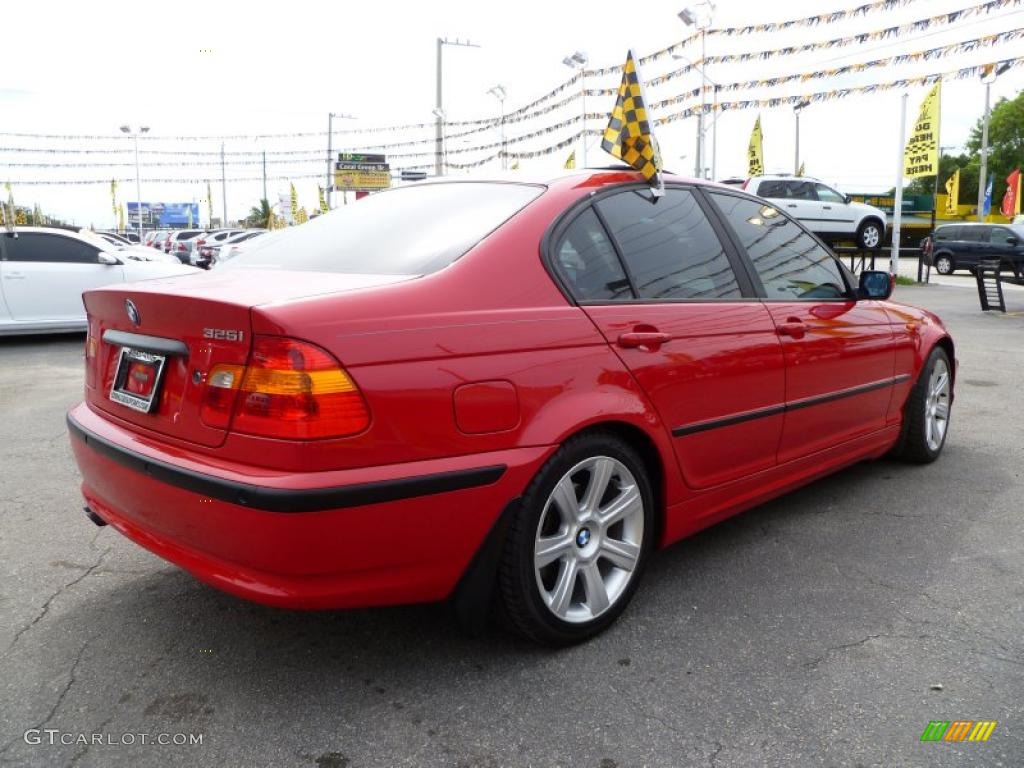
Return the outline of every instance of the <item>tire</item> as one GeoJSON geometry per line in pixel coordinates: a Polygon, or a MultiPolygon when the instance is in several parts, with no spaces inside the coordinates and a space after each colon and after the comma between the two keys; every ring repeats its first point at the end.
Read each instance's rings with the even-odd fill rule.
{"type": "Polygon", "coordinates": [[[857,230],[856,239],[858,247],[865,249],[873,249],[881,246],[884,238],[884,225],[880,224],[876,219],[868,219],[863,222],[857,230]]]}
{"type": "Polygon", "coordinates": [[[622,613],[635,591],[652,548],[654,535],[654,496],[645,464],[637,452],[613,433],[598,431],[578,435],[567,442],[545,463],[526,490],[510,525],[499,567],[498,590],[502,604],[500,614],[510,629],[529,639],[556,647],[580,643],[600,633],[622,613]],[[607,513],[616,507],[620,513],[612,519],[603,519],[599,512],[607,513]],[[547,553],[536,554],[540,541],[547,543],[547,553]],[[592,481],[602,492],[591,500],[592,481]]]}
{"type": "Polygon", "coordinates": [[[896,458],[915,463],[931,463],[939,457],[944,446],[948,433],[953,395],[952,383],[952,368],[947,353],[937,345],[931,352],[904,406],[903,425],[899,439],[891,454],[896,458]]]}
{"type": "Polygon", "coordinates": [[[952,259],[952,257],[947,254],[941,254],[935,258],[934,265],[937,273],[941,275],[950,275],[955,269],[955,265],[952,259]]]}

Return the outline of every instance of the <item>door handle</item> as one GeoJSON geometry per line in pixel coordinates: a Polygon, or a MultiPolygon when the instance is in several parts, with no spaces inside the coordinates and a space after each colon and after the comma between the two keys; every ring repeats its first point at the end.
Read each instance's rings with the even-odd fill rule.
{"type": "Polygon", "coordinates": [[[778,325],[777,329],[778,335],[788,336],[795,339],[800,339],[804,337],[806,333],[806,326],[799,318],[791,317],[784,322],[778,325]]]}
{"type": "Polygon", "coordinates": [[[666,333],[658,332],[628,332],[620,335],[617,340],[618,345],[625,348],[650,347],[656,348],[672,339],[671,335],[666,333]]]}
{"type": "Polygon", "coordinates": [[[790,208],[795,208],[798,206],[795,204],[787,204],[787,207],[790,208]]]}
{"type": "Polygon", "coordinates": [[[823,210],[832,210],[832,207],[829,205],[824,205],[823,208],[823,210]]]}

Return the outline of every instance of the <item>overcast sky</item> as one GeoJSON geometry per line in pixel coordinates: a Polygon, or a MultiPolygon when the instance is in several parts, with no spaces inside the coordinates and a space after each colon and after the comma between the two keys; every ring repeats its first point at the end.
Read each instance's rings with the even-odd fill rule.
{"type": "MultiPolygon", "coordinates": [[[[675,16],[687,1],[564,0],[557,2],[486,3],[479,0],[269,3],[231,3],[43,2],[5,4],[0,75],[0,132],[117,135],[120,124],[149,125],[153,137],[245,135],[326,131],[328,112],[349,113],[357,119],[335,121],[336,130],[431,122],[434,105],[436,37],[470,39],[481,47],[444,49],[444,107],[450,121],[496,116],[499,104],[485,92],[498,82],[506,87],[508,113],[550,91],[573,74],[560,61],[575,49],[588,52],[591,68],[621,64],[630,45],[642,56],[682,40],[692,32],[675,16]]],[[[808,172],[849,191],[878,191],[894,185],[901,90],[810,105],[801,116],[801,155],[808,172]]],[[[121,200],[135,200],[134,154],[13,153],[10,149],[131,149],[130,140],[38,139],[0,135],[0,180],[11,180],[18,204],[39,203],[50,213],[101,227],[113,224],[108,184],[33,186],[27,181],[132,178],[119,189],[121,200]],[[124,167],[73,168],[70,163],[125,163],[124,167]],[[12,163],[61,163],[55,168],[14,167],[12,163]]],[[[918,51],[1024,27],[1024,2],[997,11],[897,38],[751,63],[708,65],[708,77],[721,84],[812,71],[918,51]]],[[[980,4],[981,0],[910,0],[892,11],[871,13],[846,22],[784,32],[707,38],[707,55],[755,51],[873,31],[980,4]]],[[[722,95],[730,100],[795,95],[941,72],[1024,55],[1024,39],[898,67],[870,69],[854,75],[722,95]]],[[[210,156],[143,155],[142,179],[182,179],[175,183],[143,182],[143,200],[173,202],[205,199],[205,179],[212,178],[215,216],[222,209],[219,158],[210,156]],[[182,168],[155,163],[210,163],[182,168]]],[[[326,172],[326,136],[302,138],[226,139],[226,152],[306,151],[323,155],[300,162],[271,154],[268,174],[294,179],[302,205],[315,206],[317,179],[301,176],[326,172]]],[[[713,28],[783,20],[852,7],[869,0],[781,0],[768,4],[721,0],[714,9],[713,28]]],[[[960,149],[984,107],[984,85],[971,79],[943,83],[942,145],[960,149]]],[[[717,125],[717,177],[746,175],[746,144],[758,110],[726,112],[717,125]]],[[[767,171],[793,172],[795,120],[791,106],[761,110],[767,171]]],[[[233,155],[227,170],[228,217],[242,217],[262,194],[262,183],[230,180],[261,175],[257,155],[233,155]]],[[[691,174],[694,166],[695,119],[664,125],[656,131],[668,169],[691,174]]],[[[335,149],[433,136],[431,130],[335,136],[335,149]]],[[[566,120],[581,111],[577,102],[534,119],[506,126],[509,139],[566,120]]],[[[143,150],[219,152],[221,140],[144,140],[143,150]]],[[[493,152],[453,152],[497,140],[496,129],[448,143],[452,160],[471,160],[493,152]]],[[[648,101],[658,101],[696,88],[700,77],[694,74],[648,89],[648,101]]],[[[1007,71],[992,87],[993,102],[1024,89],[1023,67],[1007,71]]],[[[541,149],[572,135],[579,128],[570,126],[513,146],[522,150],[541,149]]],[[[567,150],[520,163],[525,172],[561,168],[567,150]]],[[[684,63],[667,56],[642,68],[645,80],[678,68],[684,63]]],[[[909,88],[908,125],[928,87],[909,88]]],[[[615,97],[588,100],[588,112],[609,111],[615,97]]],[[[591,165],[608,162],[594,138],[587,155],[591,165]]],[[[616,86],[618,75],[588,79],[591,88],[616,86]]],[[[430,163],[431,157],[393,159],[392,166],[430,163]]],[[[271,198],[288,189],[287,180],[269,182],[271,198]]],[[[392,152],[433,151],[429,143],[392,152]]],[[[683,55],[699,59],[699,45],[690,45],[683,55]]]]}

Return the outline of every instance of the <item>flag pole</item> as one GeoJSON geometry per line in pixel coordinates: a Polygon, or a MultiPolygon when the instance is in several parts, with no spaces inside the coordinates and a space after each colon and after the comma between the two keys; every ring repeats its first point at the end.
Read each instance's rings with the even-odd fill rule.
{"type": "Polygon", "coordinates": [[[890,274],[898,276],[903,190],[903,178],[906,135],[906,114],[908,94],[904,93],[901,100],[901,109],[897,161],[897,169],[894,204],[894,220],[892,234],[890,265],[890,274]]]}

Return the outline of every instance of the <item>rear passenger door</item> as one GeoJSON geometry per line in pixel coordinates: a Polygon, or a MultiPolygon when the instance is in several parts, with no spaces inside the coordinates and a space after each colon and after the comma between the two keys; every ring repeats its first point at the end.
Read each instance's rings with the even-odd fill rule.
{"type": "Polygon", "coordinates": [[[720,191],[708,195],[713,199],[737,242],[748,255],[756,285],[774,324],[785,354],[785,418],[778,456],[779,464],[810,455],[884,427],[893,387],[896,357],[895,338],[882,302],[857,300],[836,258],[813,237],[770,205],[720,191]]]}
{"type": "Polygon", "coordinates": [[[692,488],[704,488],[732,481],[773,467],[782,425],[784,375],[782,349],[769,313],[755,297],[752,282],[720,235],[720,225],[709,220],[707,204],[691,189],[671,188],[653,203],[647,187],[600,196],[572,219],[553,240],[552,262],[566,286],[634,376],[673,435],[676,454],[685,482],[692,488]]]}

